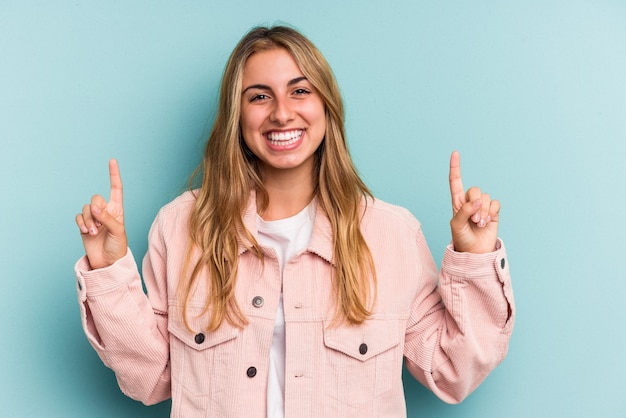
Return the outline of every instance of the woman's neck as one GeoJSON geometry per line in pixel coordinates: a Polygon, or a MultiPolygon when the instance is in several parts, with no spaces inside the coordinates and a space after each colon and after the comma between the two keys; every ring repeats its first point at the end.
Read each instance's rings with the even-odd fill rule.
{"type": "Polygon", "coordinates": [[[295,172],[290,170],[272,170],[264,172],[264,177],[263,182],[269,198],[269,203],[266,209],[258,213],[264,220],[269,221],[287,218],[293,216],[298,213],[310,203],[314,195],[314,183],[312,174],[312,170],[295,170],[295,172]]]}

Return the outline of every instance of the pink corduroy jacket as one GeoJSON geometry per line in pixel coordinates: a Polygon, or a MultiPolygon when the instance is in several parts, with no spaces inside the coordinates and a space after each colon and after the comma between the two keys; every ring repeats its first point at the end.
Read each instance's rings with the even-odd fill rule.
{"type": "MultiPolygon", "coordinates": [[[[359,326],[332,325],[335,303],[332,284],[333,250],[330,222],[318,208],[309,247],[286,264],[282,281],[276,256],[267,248],[264,263],[241,244],[236,300],[250,323],[241,329],[224,322],[216,332],[207,332],[207,315],[202,313],[207,289],[204,284],[197,288],[187,312],[192,332],[182,322],[182,302],[175,297],[188,237],[188,219],[194,197],[189,191],[161,209],[149,233],[149,249],[143,261],[143,279],[148,292],[145,296],[138,270],[130,250],[125,257],[109,267],[92,271],[85,256],[75,265],[82,321],[88,340],[106,365],[114,371],[124,394],[150,405],[172,397],[171,417],[265,417],[269,355],[281,286],[284,300],[286,335],[285,417],[404,417],[406,412],[402,378],[403,359],[412,375],[447,403],[460,402],[505,358],[514,320],[515,309],[507,259],[500,240],[496,252],[480,255],[455,252],[447,247],[439,275],[417,220],[406,210],[377,200],[369,201],[360,227],[375,261],[378,285],[377,302],[372,317],[359,326]]],[[[256,209],[253,195],[243,217],[246,228],[256,236],[256,209]]]]}

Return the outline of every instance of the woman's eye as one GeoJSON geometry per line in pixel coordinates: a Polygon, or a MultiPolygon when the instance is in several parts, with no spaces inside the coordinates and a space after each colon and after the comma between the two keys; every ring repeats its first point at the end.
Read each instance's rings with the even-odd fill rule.
{"type": "Polygon", "coordinates": [[[299,95],[305,95],[310,93],[311,92],[307,89],[303,88],[299,88],[294,91],[294,94],[299,95]]]}
{"type": "Polygon", "coordinates": [[[258,101],[267,99],[269,97],[265,94],[256,94],[250,97],[250,102],[258,101]]]}

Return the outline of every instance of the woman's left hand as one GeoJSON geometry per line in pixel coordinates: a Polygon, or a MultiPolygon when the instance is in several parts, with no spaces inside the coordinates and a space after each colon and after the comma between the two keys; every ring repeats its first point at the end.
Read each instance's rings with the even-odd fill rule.
{"type": "Polygon", "coordinates": [[[472,187],[465,192],[462,182],[460,167],[460,154],[456,151],[451,154],[449,180],[453,211],[453,217],[450,223],[454,250],[458,252],[486,253],[495,251],[498,232],[498,223],[500,204],[498,200],[491,200],[490,196],[476,187],[472,187]]]}

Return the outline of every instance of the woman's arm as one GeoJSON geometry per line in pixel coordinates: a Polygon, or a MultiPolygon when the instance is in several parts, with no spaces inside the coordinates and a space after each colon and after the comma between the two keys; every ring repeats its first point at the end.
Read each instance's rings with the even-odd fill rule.
{"type": "Polygon", "coordinates": [[[133,255],[127,247],[127,240],[124,225],[121,179],[117,162],[111,159],[109,166],[111,185],[111,196],[108,203],[100,196],[94,196],[91,201],[76,218],[87,255],[78,261],[75,267],[78,284],[78,294],[83,327],[88,339],[106,366],[114,370],[122,392],[149,405],[170,398],[169,344],[167,330],[167,304],[165,268],[165,250],[160,235],[157,218],[150,233],[150,247],[143,266],[144,279],[151,283],[162,283],[163,293],[156,292],[148,298],[143,290],[141,279],[133,255]]]}

